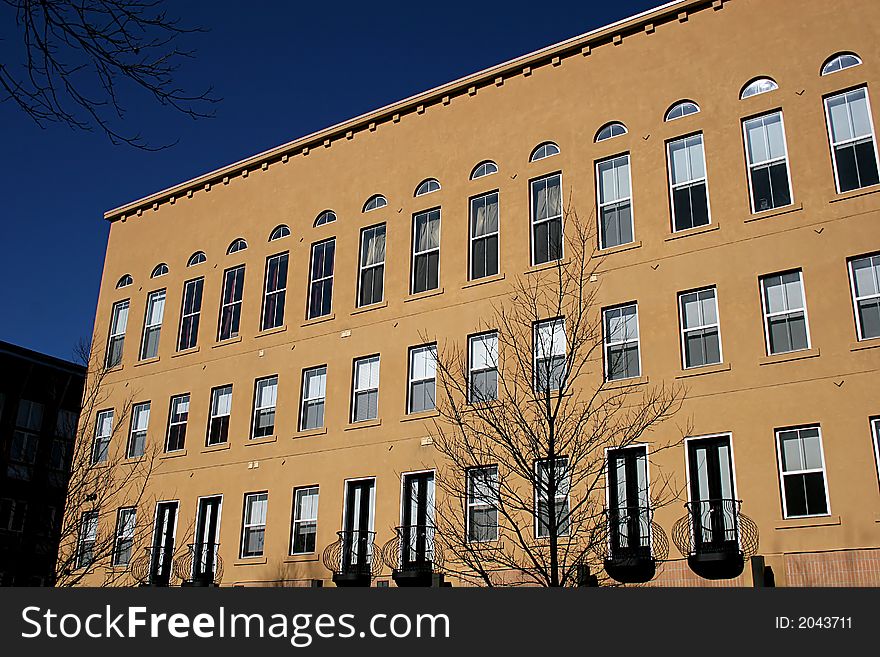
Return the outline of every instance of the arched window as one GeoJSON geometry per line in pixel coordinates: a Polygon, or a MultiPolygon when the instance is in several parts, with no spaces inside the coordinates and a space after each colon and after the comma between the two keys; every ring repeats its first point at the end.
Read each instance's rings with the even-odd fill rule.
{"type": "Polygon", "coordinates": [[[420,183],[417,188],[414,195],[416,197],[440,190],[441,188],[439,181],[433,178],[429,178],[420,183]]]}
{"type": "Polygon", "coordinates": [[[544,142],[536,147],[533,151],[530,157],[530,162],[532,162],[559,154],[561,149],[553,142],[544,142]]]}
{"type": "Polygon", "coordinates": [[[778,85],[773,79],[765,77],[757,78],[749,82],[741,91],[740,99],[745,99],[749,97],[769,92],[778,89],[778,85]]]}
{"type": "Polygon", "coordinates": [[[116,285],[117,289],[125,287],[131,285],[133,282],[133,277],[129,274],[124,274],[118,281],[116,285]]]}
{"type": "Polygon", "coordinates": [[[595,142],[599,142],[618,136],[625,134],[628,132],[624,124],[617,122],[611,122],[602,127],[597,133],[595,138],[595,142]]]}
{"type": "Polygon", "coordinates": [[[248,248],[247,242],[242,238],[236,238],[230,245],[227,250],[227,255],[235,253],[244,250],[248,248]]]}
{"type": "Polygon", "coordinates": [[[692,114],[700,112],[699,106],[695,103],[688,100],[676,102],[668,111],[665,116],[664,121],[671,121],[692,114]]]}
{"type": "Polygon", "coordinates": [[[859,65],[863,62],[860,57],[854,53],[845,52],[835,54],[824,63],[821,70],[821,75],[826,75],[848,68],[859,65]]]}
{"type": "Polygon", "coordinates": [[[470,176],[471,180],[496,173],[498,172],[498,167],[494,161],[487,160],[478,164],[473,170],[470,176]]]}
{"type": "Polygon", "coordinates": [[[153,270],[150,277],[153,278],[159,277],[167,274],[169,271],[167,264],[163,263],[159,263],[153,270]]]}
{"type": "Polygon", "coordinates": [[[281,239],[290,235],[291,233],[289,227],[283,224],[276,227],[270,234],[269,241],[281,239]]]}
{"type": "Polygon", "coordinates": [[[331,210],[325,210],[319,214],[314,223],[314,228],[328,223],[335,222],[337,219],[336,213],[331,210]]]}
{"type": "Polygon", "coordinates": [[[362,211],[367,212],[380,208],[387,206],[387,201],[385,197],[381,194],[377,194],[369,198],[365,204],[362,211]]]}
{"type": "Polygon", "coordinates": [[[187,267],[195,266],[202,263],[206,261],[206,257],[205,253],[201,251],[197,251],[191,255],[187,263],[187,267]]]}

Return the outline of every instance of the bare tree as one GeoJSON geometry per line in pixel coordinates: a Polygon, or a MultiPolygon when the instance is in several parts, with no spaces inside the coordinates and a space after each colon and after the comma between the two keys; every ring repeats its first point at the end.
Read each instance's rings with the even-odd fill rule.
{"type": "Polygon", "coordinates": [[[147,496],[148,485],[158,463],[159,446],[147,444],[131,449],[129,443],[129,425],[136,391],[116,395],[108,381],[102,350],[90,348],[85,342],[77,347],[77,358],[87,366],[81,413],[69,454],[70,463],[66,502],[58,539],[55,586],[65,587],[86,584],[94,586],[114,586],[131,584],[129,565],[149,539],[152,528],[142,517],[154,507],[154,501],[147,496]],[[120,508],[134,508],[135,514],[126,527],[117,514],[120,508]],[[112,423],[106,421],[105,412],[112,410],[112,423]]]}
{"type": "MultiPolygon", "coordinates": [[[[497,335],[497,348],[484,349],[483,378],[473,375],[467,346],[445,343],[437,353],[438,418],[432,431],[433,444],[442,456],[437,482],[436,539],[446,554],[445,570],[469,583],[488,586],[509,585],[566,586],[580,585],[586,567],[603,562],[611,531],[618,531],[628,519],[609,515],[605,509],[606,451],[650,442],[650,457],[681,442],[687,428],[661,435],[655,430],[680,410],[686,391],[678,385],[649,385],[641,378],[623,378],[633,366],[631,350],[603,353],[603,315],[598,303],[602,258],[597,256],[593,218],[584,223],[570,206],[564,211],[565,256],[546,269],[516,278],[509,295],[493,305],[493,313],[479,328],[497,335]],[[468,508],[469,497],[480,509],[468,508]]],[[[679,495],[674,480],[654,467],[652,463],[651,497],[637,519],[644,535],[654,509],[672,501],[679,495]]],[[[621,317],[605,329],[621,335],[636,328],[621,317]]]]}
{"type": "Polygon", "coordinates": [[[3,0],[15,13],[14,21],[20,37],[20,61],[0,62],[0,102],[11,101],[42,128],[51,123],[62,123],[73,129],[103,131],[114,144],[122,143],[148,150],[157,150],[168,146],[151,146],[137,133],[125,132],[120,128],[127,112],[123,100],[131,91],[194,119],[212,116],[211,106],[217,101],[210,88],[200,93],[188,93],[174,80],[181,62],[194,54],[178,45],[180,38],[203,30],[185,27],[165,13],[162,0],[3,0]]]}

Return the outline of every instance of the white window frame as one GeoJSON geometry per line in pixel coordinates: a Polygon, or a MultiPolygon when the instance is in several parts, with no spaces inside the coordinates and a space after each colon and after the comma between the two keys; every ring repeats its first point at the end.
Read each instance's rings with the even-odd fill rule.
{"type": "Polygon", "coordinates": [[[481,280],[493,276],[497,276],[501,269],[500,236],[500,225],[501,221],[500,212],[500,193],[498,189],[471,197],[468,204],[469,211],[468,240],[468,281],[481,280]],[[488,241],[492,236],[496,236],[496,259],[498,270],[493,274],[488,274],[478,278],[473,278],[474,249],[474,245],[477,240],[483,240],[488,241]],[[474,213],[474,202],[495,195],[495,204],[497,209],[496,230],[475,236],[473,226],[476,217],[474,213]]]}
{"type": "Polygon", "coordinates": [[[222,441],[211,443],[211,430],[214,420],[220,418],[227,417],[231,419],[233,384],[227,384],[212,388],[210,398],[208,430],[206,441],[206,446],[224,444],[228,443],[228,428],[226,439],[222,441]],[[215,396],[219,399],[220,392],[229,389],[229,412],[214,414],[215,400],[215,396]]]}
{"type": "Polygon", "coordinates": [[[472,404],[493,401],[498,399],[499,393],[498,383],[500,376],[498,341],[498,330],[493,330],[468,336],[468,385],[467,389],[468,403],[472,404]],[[475,401],[472,397],[474,375],[478,373],[496,371],[496,380],[495,395],[490,399],[482,399],[475,401]],[[487,361],[489,361],[486,367],[475,367],[474,348],[475,344],[490,337],[494,342],[494,350],[491,346],[487,351],[487,361]]]}
{"type": "MultiPolygon", "coordinates": [[[[568,367],[567,336],[565,330],[565,317],[558,317],[539,321],[533,323],[533,390],[544,395],[547,391],[538,388],[539,373],[543,371],[543,361],[552,360],[561,356],[563,361],[562,385],[558,388],[549,388],[550,392],[561,390],[565,385],[568,373],[568,367]],[[561,337],[562,347],[562,353],[556,353],[559,346],[556,337],[561,337]],[[542,336],[542,331],[544,331],[547,326],[550,335],[542,336]],[[549,353],[544,352],[549,348],[549,353]]],[[[548,372],[548,376],[553,373],[552,366],[548,372]]]]}
{"type": "MultiPolygon", "coordinates": [[[[597,214],[600,248],[605,249],[614,248],[635,242],[634,212],[632,194],[631,159],[629,151],[618,155],[602,159],[595,162],[596,192],[597,214]],[[602,212],[605,207],[621,204],[628,201],[630,209],[630,217],[632,240],[612,246],[605,246],[605,238],[603,230],[602,212]],[[609,163],[613,165],[615,161],[626,158],[627,179],[629,190],[629,195],[625,197],[621,197],[617,198],[613,201],[602,202],[602,179],[599,168],[602,164],[609,163]]],[[[618,181],[616,175],[615,177],[615,185],[618,181]]]]}
{"type": "Polygon", "coordinates": [[[824,456],[824,447],[821,426],[817,424],[774,429],[775,437],[780,490],[784,519],[797,518],[826,517],[831,515],[831,510],[826,462],[824,456]],[[818,472],[822,472],[826,507],[826,512],[819,514],[798,515],[794,516],[788,513],[784,479],[785,475],[803,475],[818,472]],[[798,431],[798,440],[803,441],[800,437],[800,430],[817,429],[821,463],[821,467],[799,470],[783,471],[782,448],[780,434],[793,431],[798,431]]]}
{"type": "Polygon", "coordinates": [[[689,290],[678,293],[678,299],[680,326],[680,335],[682,362],[682,369],[690,369],[715,365],[719,364],[724,362],[723,351],[723,345],[720,328],[720,318],[718,300],[717,286],[712,285],[704,287],[689,290]],[[686,337],[689,332],[715,328],[718,334],[719,356],[717,363],[708,363],[701,365],[696,365],[688,366],[686,354],[686,337]],[[706,323],[703,317],[702,304],[699,305],[699,311],[701,324],[696,326],[685,328],[685,310],[683,300],[686,295],[699,293],[712,290],[715,309],[716,323],[706,323]]]}
{"type": "MultiPolygon", "coordinates": [[[[829,110],[829,102],[842,96],[846,98],[849,94],[862,90],[865,95],[867,113],[871,131],[871,141],[873,146],[875,161],[880,172],[880,157],[878,157],[878,150],[872,108],[867,86],[861,86],[827,96],[823,100],[826,119],[826,123],[834,173],[835,190],[838,194],[854,192],[858,190],[877,186],[878,183],[842,192],[840,190],[836,152],[836,147],[852,144],[866,139],[867,136],[855,137],[839,142],[834,141],[831,119],[831,114],[829,110]]],[[[845,100],[850,127],[852,132],[851,112],[849,110],[849,101],[845,100]]]]}
{"type": "Polygon", "coordinates": [[[289,555],[312,554],[317,551],[317,531],[319,511],[320,495],[320,489],[319,485],[312,485],[310,486],[303,486],[294,488],[293,495],[293,513],[291,537],[289,551],[289,555]],[[313,523],[315,527],[315,550],[307,551],[295,551],[294,547],[298,533],[298,527],[307,523],[313,523]],[[299,516],[300,507],[299,500],[300,493],[304,496],[313,495],[317,498],[315,504],[315,512],[314,517],[303,517],[299,516]]]}
{"type": "MultiPolygon", "coordinates": [[[[705,152],[705,140],[702,131],[667,141],[666,145],[667,163],[667,172],[668,176],[671,220],[671,228],[673,233],[685,232],[689,230],[704,228],[713,225],[709,190],[708,185],[708,170],[705,152]],[[705,187],[708,223],[703,225],[677,230],[676,225],[674,194],[677,189],[693,186],[702,182],[705,187]],[[686,181],[674,183],[673,172],[673,160],[671,150],[672,146],[680,142],[686,142],[699,136],[704,173],[702,177],[690,178],[686,181]]],[[[688,176],[692,176],[690,158],[687,159],[688,176]]],[[[685,143],[685,149],[690,147],[685,143]]]]}
{"type": "Polygon", "coordinates": [[[200,328],[201,320],[200,316],[201,312],[201,305],[203,298],[200,301],[197,309],[189,312],[186,311],[186,303],[190,287],[196,288],[200,283],[202,295],[204,294],[204,277],[198,277],[184,282],[181,304],[181,316],[176,348],[177,352],[193,349],[198,345],[198,327],[195,332],[195,343],[184,348],[181,348],[181,343],[183,336],[184,325],[186,320],[196,317],[200,328]]]}
{"type": "Polygon", "coordinates": [[[309,272],[309,284],[306,301],[307,307],[307,320],[316,319],[322,317],[328,317],[333,314],[332,303],[334,278],[335,274],[336,238],[332,237],[312,244],[310,249],[309,272]],[[324,249],[331,241],[333,244],[333,261],[330,274],[326,276],[321,276],[314,279],[314,261],[317,247],[324,249]],[[329,311],[325,314],[312,314],[312,289],[318,284],[322,286],[322,302],[323,300],[323,284],[329,280],[330,282],[330,306],[329,311]]]}
{"type": "Polygon", "coordinates": [[[784,122],[783,110],[777,110],[742,120],[742,127],[745,153],[747,165],[747,173],[751,213],[768,212],[792,206],[795,202],[791,177],[791,169],[787,145],[787,139],[784,122]],[[758,210],[755,206],[754,190],[752,180],[752,170],[764,167],[768,168],[781,162],[785,163],[789,197],[789,203],[764,210],[758,210]],[[758,162],[751,162],[751,152],[748,132],[746,128],[747,124],[760,120],[762,124],[762,131],[768,156],[770,151],[769,142],[765,120],[776,115],[779,116],[782,133],[783,157],[771,158],[758,162]]]}
{"type": "Polygon", "coordinates": [[[159,341],[164,318],[164,311],[167,299],[166,288],[150,292],[147,299],[146,308],[139,360],[150,360],[159,356],[159,341]],[[156,331],[160,334],[157,339],[156,352],[154,356],[146,357],[145,352],[149,331],[156,331]],[[151,310],[154,300],[161,300],[162,305],[162,309],[159,314],[158,321],[154,324],[150,324],[151,310]]]}
{"type": "Polygon", "coordinates": [[[804,278],[802,269],[795,269],[772,273],[764,275],[759,278],[759,291],[761,299],[765,338],[765,347],[767,356],[772,356],[777,354],[794,353],[798,351],[806,351],[812,348],[811,334],[808,313],[804,278]],[[771,317],[782,315],[789,315],[799,310],[803,311],[806,330],[807,346],[803,349],[772,353],[770,343],[770,330],[769,321],[771,317]],[[798,273],[801,289],[801,294],[803,307],[800,309],[788,309],[781,311],[770,313],[767,308],[765,284],[766,280],[771,277],[783,275],[794,272],[798,273]]]}
{"type": "Polygon", "coordinates": [[[641,345],[640,341],[641,335],[639,320],[638,301],[628,302],[629,303],[620,304],[602,309],[602,319],[604,370],[605,375],[603,380],[607,383],[640,378],[642,376],[641,345]],[[637,334],[635,340],[620,340],[613,342],[609,341],[611,337],[606,330],[606,313],[617,310],[621,310],[630,306],[634,306],[636,310],[635,316],[636,320],[636,330],[637,334]],[[633,342],[637,343],[638,361],[638,374],[635,376],[609,379],[609,369],[610,363],[609,350],[613,347],[624,347],[633,342]]]}
{"type": "Polygon", "coordinates": [[[848,260],[847,266],[849,274],[851,294],[858,341],[876,338],[865,338],[859,312],[859,302],[864,300],[877,299],[880,301],[880,275],[877,275],[877,268],[880,268],[880,252],[853,257],[848,260]],[[861,296],[857,296],[857,291],[855,285],[855,274],[853,266],[855,261],[866,259],[870,261],[872,274],[875,282],[875,286],[878,291],[876,294],[870,294],[861,296]],[[874,263],[875,259],[877,262],[876,269],[874,263]]]}
{"type": "Polygon", "coordinates": [[[243,505],[242,526],[240,541],[239,558],[244,559],[259,558],[264,556],[266,551],[265,546],[265,539],[267,523],[268,507],[268,491],[245,493],[243,505]],[[260,528],[263,530],[263,544],[262,548],[258,554],[245,554],[246,541],[248,536],[248,532],[260,528]],[[252,518],[253,509],[251,504],[263,502],[263,515],[262,522],[257,521],[255,523],[252,518]]]}
{"type": "Polygon", "coordinates": [[[120,507],[117,512],[116,524],[114,534],[114,540],[112,556],[112,566],[117,567],[128,566],[133,555],[134,547],[134,538],[135,534],[137,517],[136,512],[136,507],[120,507]],[[131,541],[128,550],[128,558],[124,560],[119,559],[119,549],[123,541],[131,541]]]}
{"type": "Polygon", "coordinates": [[[428,412],[436,409],[436,378],[437,346],[437,342],[410,347],[408,353],[407,414],[418,412],[428,412]],[[434,401],[434,407],[425,409],[418,411],[413,411],[413,388],[415,384],[421,383],[425,383],[433,381],[435,386],[434,401]],[[415,378],[414,371],[414,362],[416,357],[425,352],[427,352],[425,363],[425,372],[426,376],[419,378],[415,378]],[[433,376],[426,375],[433,372],[433,376]]]}
{"type": "Polygon", "coordinates": [[[880,416],[870,418],[870,426],[872,434],[875,459],[877,469],[878,483],[880,483],[880,416]]]}
{"type": "Polygon", "coordinates": [[[385,287],[384,285],[385,273],[384,269],[387,256],[387,226],[385,222],[360,229],[360,235],[358,257],[358,270],[356,298],[356,306],[359,308],[366,307],[384,302],[385,296],[385,287]],[[371,304],[361,304],[361,290],[363,277],[363,273],[369,269],[376,269],[380,267],[383,267],[382,278],[383,283],[382,290],[382,297],[378,300],[371,301],[371,304]],[[368,265],[364,264],[364,240],[368,231],[375,231],[381,227],[385,235],[385,254],[380,262],[373,263],[368,265]]]}
{"type": "MultiPolygon", "coordinates": [[[[571,504],[570,500],[571,484],[571,475],[568,456],[556,456],[554,461],[565,461],[565,469],[568,481],[564,495],[560,495],[559,490],[561,488],[559,480],[557,483],[557,490],[552,504],[548,501],[548,515],[548,519],[551,512],[555,514],[556,505],[559,501],[564,500],[566,505],[566,512],[569,516],[567,520],[567,528],[565,532],[558,531],[557,536],[569,536],[571,532],[571,504]]],[[[540,539],[549,538],[549,534],[541,534],[540,519],[540,496],[542,495],[541,484],[542,479],[540,469],[544,463],[550,462],[549,458],[536,460],[534,464],[534,469],[536,485],[534,487],[534,535],[536,539],[540,539]]]]}
{"type": "Polygon", "coordinates": [[[181,451],[185,448],[185,441],[183,447],[175,449],[169,449],[171,433],[172,427],[184,426],[184,440],[188,426],[189,406],[191,401],[191,397],[190,393],[183,393],[181,394],[172,396],[170,401],[168,426],[166,434],[165,449],[165,453],[181,451]],[[180,404],[186,404],[186,418],[182,421],[175,421],[176,403],[179,400],[184,400],[185,397],[185,401],[179,401],[180,404]]]}
{"type": "Polygon", "coordinates": [[[351,412],[350,419],[351,423],[371,421],[377,419],[379,416],[378,408],[381,371],[381,358],[379,354],[361,357],[354,359],[353,366],[352,396],[351,403],[351,412]],[[365,418],[362,420],[356,420],[357,397],[358,393],[366,393],[376,391],[377,395],[377,415],[373,418],[365,418]],[[375,361],[376,363],[376,385],[368,388],[358,388],[358,366],[361,364],[370,364],[375,361]]]}
{"type": "Polygon", "coordinates": [[[127,324],[130,311],[130,299],[125,299],[114,303],[111,312],[110,327],[105,358],[105,367],[110,368],[120,366],[124,353],[124,344],[127,328],[127,324]],[[110,363],[110,356],[114,342],[120,342],[122,346],[120,350],[119,362],[112,365],[110,363]],[[121,327],[116,327],[118,317],[124,308],[125,312],[125,318],[121,323],[121,327]]]}
{"type": "Polygon", "coordinates": [[[289,274],[289,251],[267,256],[265,269],[263,295],[260,319],[260,331],[267,331],[282,327],[284,324],[287,285],[289,274]],[[276,297],[278,296],[284,296],[285,300],[281,302],[281,312],[282,320],[280,324],[273,326],[266,326],[266,311],[270,297],[276,297]],[[269,274],[272,261],[278,260],[278,268],[280,271],[280,261],[286,257],[288,269],[282,281],[280,275],[278,280],[279,288],[269,291],[269,274]]]}
{"type": "Polygon", "coordinates": [[[485,543],[497,541],[500,535],[498,518],[497,513],[500,500],[500,484],[498,464],[471,467],[466,470],[466,519],[465,538],[467,543],[485,543]],[[496,520],[493,537],[481,540],[471,538],[471,527],[472,511],[483,509],[494,509],[496,513],[496,520]],[[472,484],[474,472],[491,471],[494,470],[494,477],[489,481],[494,483],[493,493],[497,496],[494,504],[481,499],[477,499],[472,493],[472,484]]]}
{"type": "MultiPolygon", "coordinates": [[[[221,298],[217,337],[218,342],[234,339],[240,334],[241,310],[243,305],[244,287],[244,278],[246,271],[244,264],[224,270],[221,289],[221,298]],[[242,271],[242,294],[240,299],[228,302],[225,301],[227,288],[230,282],[228,275],[237,271],[242,271]],[[230,336],[222,337],[224,312],[228,308],[233,308],[233,315],[235,306],[238,306],[239,322],[239,329],[234,332],[230,326],[230,336]]],[[[234,285],[234,281],[237,277],[237,272],[231,284],[234,285]]]]}
{"type": "Polygon", "coordinates": [[[537,266],[548,265],[555,262],[564,261],[565,255],[565,230],[563,192],[563,173],[560,171],[555,173],[549,174],[529,181],[529,204],[530,226],[530,263],[533,267],[537,266]],[[549,216],[537,222],[533,213],[534,207],[534,187],[536,183],[548,180],[555,177],[559,178],[560,213],[557,215],[549,216]],[[560,253],[558,258],[548,260],[543,263],[536,263],[535,258],[535,229],[538,224],[545,223],[556,220],[557,218],[560,222],[560,253]]]}
{"type": "Polygon", "coordinates": [[[106,462],[109,457],[109,448],[112,437],[114,416],[114,409],[100,410],[96,415],[95,434],[92,443],[92,450],[90,460],[91,464],[106,462]],[[100,433],[105,423],[103,419],[109,416],[109,420],[106,424],[108,430],[106,434],[100,433]],[[103,454],[104,458],[96,459],[98,453],[103,454]],[[100,453],[98,451],[100,445],[100,453]]]}
{"type": "Polygon", "coordinates": [[[138,454],[134,453],[134,447],[139,439],[140,434],[143,434],[143,441],[144,451],[146,448],[146,441],[148,430],[151,406],[151,402],[148,401],[135,404],[131,407],[131,412],[130,431],[126,448],[126,458],[130,459],[142,457],[145,452],[138,454]],[[140,419],[146,416],[142,424],[140,419]]]}
{"type": "Polygon", "coordinates": [[[327,365],[320,365],[304,369],[302,375],[299,431],[306,431],[317,430],[325,426],[326,416],[326,395],[327,373],[327,365]],[[304,427],[307,414],[307,408],[309,404],[315,404],[321,402],[324,406],[324,410],[322,413],[322,420],[320,426],[308,428],[304,427]],[[308,382],[308,377],[310,373],[315,373],[316,376],[320,376],[319,370],[323,370],[323,394],[319,396],[309,397],[308,382]]]}
{"type": "Polygon", "coordinates": [[[259,413],[271,410],[274,414],[277,410],[278,375],[270,375],[256,380],[254,386],[254,397],[250,436],[250,440],[257,440],[270,437],[275,434],[275,428],[276,422],[273,418],[273,431],[266,436],[256,437],[256,423],[259,413]],[[271,394],[272,400],[272,404],[261,405],[261,385],[270,388],[274,388],[274,394],[271,394]]]}
{"type": "Polygon", "coordinates": [[[77,546],[76,561],[76,568],[80,569],[87,568],[95,562],[94,547],[97,540],[99,518],[99,514],[98,510],[95,509],[83,512],[80,516],[78,524],[77,546]],[[90,544],[90,550],[92,553],[88,561],[83,560],[83,553],[86,544],[90,544]]]}
{"type": "Polygon", "coordinates": [[[412,258],[410,288],[410,294],[425,294],[440,289],[441,273],[441,265],[440,250],[442,242],[442,211],[440,207],[437,207],[415,213],[412,217],[411,238],[412,236],[412,258]],[[415,292],[416,273],[417,269],[416,264],[418,258],[422,256],[426,257],[436,250],[437,256],[437,287],[415,292]],[[419,251],[417,248],[417,219],[423,215],[429,215],[436,211],[438,215],[437,246],[419,251]]]}

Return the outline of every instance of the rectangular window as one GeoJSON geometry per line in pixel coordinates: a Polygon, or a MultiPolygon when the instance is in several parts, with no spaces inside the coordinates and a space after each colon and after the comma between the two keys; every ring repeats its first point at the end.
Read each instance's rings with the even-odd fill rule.
{"type": "Polygon", "coordinates": [[[78,414],[74,411],[60,409],[56,417],[55,435],[72,441],[76,437],[76,433],[78,422],[78,414]]]}
{"type": "Polygon", "coordinates": [[[384,277],[386,246],[386,224],[364,228],[361,232],[360,258],[358,287],[358,308],[382,302],[384,297],[384,277]]]}
{"type": "Polygon", "coordinates": [[[256,381],[255,386],[254,405],[252,429],[252,439],[270,436],[274,434],[275,426],[275,413],[276,409],[278,376],[274,375],[256,381]]]}
{"type": "Polygon", "coordinates": [[[110,327],[105,366],[109,368],[115,367],[121,363],[130,304],[128,299],[115,303],[112,308],[110,327]]]}
{"type": "Polygon", "coordinates": [[[145,445],[150,413],[150,401],[142,403],[136,404],[132,406],[132,415],[129,440],[126,454],[127,458],[135,458],[143,456],[145,452],[145,445]]]}
{"type": "Polygon", "coordinates": [[[877,467],[878,477],[880,479],[880,417],[871,418],[871,428],[873,436],[873,442],[875,454],[875,459],[877,467]]]}
{"type": "Polygon", "coordinates": [[[858,339],[863,340],[880,337],[880,253],[851,259],[849,263],[851,284],[858,339]]]}
{"type": "Polygon", "coordinates": [[[178,352],[197,347],[197,345],[204,282],[204,278],[198,278],[186,282],[184,286],[181,313],[181,317],[177,348],[178,352]]]}
{"type": "Polygon", "coordinates": [[[316,538],[318,514],[319,486],[309,486],[294,489],[294,505],[292,527],[291,554],[304,554],[316,552],[316,538]]]}
{"type": "Polygon", "coordinates": [[[149,293],[147,302],[143,335],[140,358],[142,360],[154,358],[158,356],[158,349],[162,323],[164,314],[166,291],[163,289],[149,293]]]}
{"type": "Polygon", "coordinates": [[[598,192],[598,204],[600,248],[605,249],[634,242],[631,190],[630,157],[628,153],[601,161],[596,163],[596,176],[598,192]]]}
{"type": "Polygon", "coordinates": [[[8,499],[0,499],[0,530],[9,531],[19,533],[23,531],[24,527],[27,505],[27,501],[8,499]]]}
{"type": "Polygon", "coordinates": [[[470,468],[466,471],[467,483],[467,538],[469,542],[479,542],[494,541],[498,539],[498,509],[500,492],[497,465],[470,468]]]}
{"type": "Polygon", "coordinates": [[[304,431],[324,427],[324,418],[327,366],[320,366],[308,369],[303,371],[300,430],[304,431]]]}
{"type": "Polygon", "coordinates": [[[109,446],[112,434],[112,429],[114,412],[112,409],[98,412],[97,415],[95,433],[92,450],[92,463],[104,462],[107,461],[109,454],[109,446]]]}
{"type": "Polygon", "coordinates": [[[408,399],[408,413],[415,413],[435,409],[436,381],[436,361],[437,357],[436,344],[409,348],[408,399]]]}
{"type": "Polygon", "coordinates": [[[33,465],[36,459],[39,442],[39,433],[42,429],[44,408],[42,404],[23,399],[21,399],[18,406],[15,428],[9,450],[9,458],[10,462],[7,468],[7,473],[9,477],[22,480],[31,480],[33,465]]]}
{"type": "Polygon", "coordinates": [[[564,317],[535,323],[533,332],[534,338],[534,383],[536,391],[558,390],[563,387],[565,380],[566,338],[564,317]]]}
{"type": "Polygon", "coordinates": [[[710,224],[710,218],[703,141],[702,133],[668,142],[668,158],[671,202],[673,218],[673,231],[675,232],[710,224]]]}
{"type": "Polygon", "coordinates": [[[499,270],[499,197],[498,191],[471,198],[470,203],[470,280],[475,280],[497,274],[499,270]]]}
{"type": "Polygon", "coordinates": [[[77,568],[84,568],[90,566],[94,559],[94,547],[97,539],[98,519],[98,511],[94,510],[85,512],[81,515],[78,534],[76,560],[77,568]]]}
{"type": "Polygon", "coordinates": [[[563,217],[561,187],[561,174],[556,174],[531,181],[530,186],[531,204],[530,202],[531,218],[532,264],[537,265],[561,259],[563,255],[563,217]]]}
{"type": "Polygon", "coordinates": [[[825,515],[829,513],[828,495],[820,428],[818,426],[776,430],[784,518],[788,518],[825,515]]]}
{"type": "Polygon", "coordinates": [[[207,446],[226,443],[228,439],[229,424],[231,412],[232,392],[232,384],[212,389],[211,396],[211,410],[209,422],[209,428],[207,440],[207,446]]]}
{"type": "Polygon", "coordinates": [[[768,355],[807,349],[809,348],[809,334],[801,270],[788,272],[761,277],[762,297],[768,355]]]}
{"type": "Polygon", "coordinates": [[[608,543],[612,556],[639,555],[651,555],[651,507],[649,494],[647,446],[634,445],[626,447],[607,450],[607,474],[606,479],[607,493],[608,543]]]}
{"type": "Polygon", "coordinates": [[[245,269],[245,265],[241,265],[224,272],[223,288],[221,302],[218,335],[218,341],[229,339],[239,335],[245,269]]]}
{"type": "MultiPolygon", "coordinates": [[[[555,490],[552,496],[554,501],[553,505],[558,536],[569,535],[569,494],[571,482],[571,476],[567,457],[557,457],[553,468],[552,483],[555,490]]],[[[550,460],[546,459],[535,462],[536,482],[536,537],[541,538],[550,536],[550,523],[551,473],[550,460]]]]}
{"type": "Polygon", "coordinates": [[[242,534],[240,554],[241,558],[259,557],[263,555],[268,494],[264,492],[245,494],[242,534]]]}
{"type": "Polygon", "coordinates": [[[825,105],[837,191],[841,193],[877,184],[880,179],[878,175],[878,161],[870,105],[866,88],[861,88],[826,98],[825,105]]]}
{"type": "Polygon", "coordinates": [[[440,227],[441,217],[439,208],[417,214],[413,216],[412,265],[412,274],[411,293],[415,294],[439,288],[440,244],[440,227]]]}
{"type": "Polygon", "coordinates": [[[165,452],[184,450],[190,400],[190,394],[186,393],[171,398],[165,452]]]}
{"type": "Polygon", "coordinates": [[[113,566],[127,566],[131,559],[136,523],[136,509],[133,507],[127,507],[118,509],[115,533],[112,562],[113,566]]]}
{"type": "Polygon", "coordinates": [[[679,300],[684,368],[698,367],[722,362],[716,291],[715,286],[678,294],[679,300]]]}
{"type": "Polygon", "coordinates": [[[284,253],[272,256],[267,259],[263,307],[261,322],[261,330],[267,330],[283,326],[284,321],[285,302],[288,271],[288,259],[289,253],[284,253]]]}
{"type": "Polygon", "coordinates": [[[370,356],[354,360],[352,412],[352,422],[374,419],[378,417],[379,372],[380,368],[380,355],[370,356]]]}
{"type": "Polygon", "coordinates": [[[468,387],[469,403],[480,403],[498,399],[498,332],[491,332],[468,337],[468,368],[469,376],[468,387]]]}
{"type": "Polygon", "coordinates": [[[792,201],[786,145],[782,113],[776,112],[744,121],[743,126],[749,175],[749,183],[752,213],[756,213],[789,205],[792,201]]]}
{"type": "Polygon", "coordinates": [[[603,310],[603,320],[605,355],[605,375],[606,381],[613,381],[641,376],[638,317],[638,307],[636,303],[629,304],[603,310]]]}
{"type": "Polygon", "coordinates": [[[331,314],[332,306],[332,295],[334,271],[335,249],[335,237],[312,246],[309,292],[309,302],[307,319],[313,319],[331,314]]]}

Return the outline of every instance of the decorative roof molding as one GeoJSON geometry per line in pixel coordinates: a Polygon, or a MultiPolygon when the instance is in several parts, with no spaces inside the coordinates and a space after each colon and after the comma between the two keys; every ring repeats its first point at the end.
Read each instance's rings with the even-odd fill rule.
{"type": "Polygon", "coordinates": [[[403,114],[423,113],[428,106],[441,104],[448,106],[452,97],[475,95],[480,87],[501,86],[504,79],[520,75],[529,76],[535,68],[548,65],[557,66],[564,60],[575,55],[587,56],[598,46],[620,42],[628,35],[654,31],[660,24],[679,21],[683,13],[685,17],[707,8],[721,9],[721,0],[673,0],[660,6],[521,56],[401,100],[222,167],[105,212],[103,217],[111,222],[133,214],[140,216],[142,209],[183,197],[191,198],[195,189],[202,188],[207,191],[211,189],[211,183],[220,183],[225,178],[239,176],[245,177],[256,168],[266,169],[275,162],[284,162],[297,155],[308,155],[310,149],[320,145],[330,147],[331,143],[340,139],[350,139],[367,130],[374,131],[379,123],[398,122],[403,114]]]}

